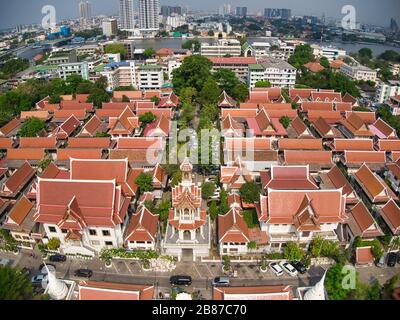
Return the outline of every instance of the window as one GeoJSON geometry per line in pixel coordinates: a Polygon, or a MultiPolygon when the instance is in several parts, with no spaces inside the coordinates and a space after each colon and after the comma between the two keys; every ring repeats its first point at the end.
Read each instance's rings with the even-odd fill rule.
{"type": "Polygon", "coordinates": [[[111,241],[105,241],[105,245],[108,246],[113,246],[113,242],[111,241]]]}
{"type": "Polygon", "coordinates": [[[104,236],[110,236],[110,231],[108,230],[102,230],[103,237],[104,236]]]}
{"type": "Polygon", "coordinates": [[[49,232],[53,233],[57,233],[57,231],[55,227],[53,226],[49,226],[49,232]]]}
{"type": "Polygon", "coordinates": [[[96,240],[92,240],[91,242],[90,240],[90,244],[94,246],[96,246],[100,245],[100,241],[96,240]]]}
{"type": "Polygon", "coordinates": [[[97,231],[93,229],[89,229],[89,234],[92,236],[96,236],[97,235],[97,231]]]}
{"type": "Polygon", "coordinates": [[[65,234],[69,231],[66,229],[62,229],[62,233],[65,234]]]}

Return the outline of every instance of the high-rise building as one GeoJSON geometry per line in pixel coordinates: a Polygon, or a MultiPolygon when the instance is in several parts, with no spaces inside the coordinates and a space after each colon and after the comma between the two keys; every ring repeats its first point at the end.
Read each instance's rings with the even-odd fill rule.
{"type": "Polygon", "coordinates": [[[87,1],[81,1],[79,4],[80,21],[82,25],[86,25],[88,24],[90,19],[91,19],[91,4],[87,1]]]}
{"type": "Polygon", "coordinates": [[[397,23],[395,19],[393,18],[391,18],[390,25],[390,29],[393,33],[397,33],[399,30],[398,24],[397,23]]]}
{"type": "Polygon", "coordinates": [[[159,13],[160,9],[158,0],[139,0],[139,30],[146,32],[159,31],[159,13]]]}
{"type": "Polygon", "coordinates": [[[287,20],[291,18],[291,10],[289,9],[283,9],[269,8],[265,8],[264,11],[264,15],[266,18],[273,19],[282,19],[287,20]]]}
{"type": "Polygon", "coordinates": [[[109,37],[117,34],[118,30],[118,24],[116,19],[109,19],[103,21],[102,26],[103,35],[109,37]]]}
{"type": "Polygon", "coordinates": [[[120,21],[121,29],[124,30],[133,30],[135,26],[134,15],[134,1],[132,0],[120,0],[120,21]]]}
{"type": "Polygon", "coordinates": [[[236,16],[245,17],[247,16],[247,7],[236,7],[236,16]]]}
{"type": "Polygon", "coordinates": [[[161,7],[161,15],[165,17],[170,16],[173,14],[180,15],[182,15],[182,7],[178,6],[168,6],[164,5],[162,6],[161,7]]]}

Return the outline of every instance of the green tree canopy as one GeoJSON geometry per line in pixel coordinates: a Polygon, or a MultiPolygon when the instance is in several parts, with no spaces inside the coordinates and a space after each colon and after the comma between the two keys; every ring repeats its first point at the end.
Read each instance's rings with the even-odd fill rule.
{"type": "Polygon", "coordinates": [[[369,59],[372,59],[373,57],[373,53],[371,49],[369,48],[363,48],[358,51],[358,55],[361,57],[365,57],[369,59]]]}
{"type": "Polygon", "coordinates": [[[211,220],[214,221],[215,221],[216,215],[217,217],[218,210],[217,206],[217,202],[215,201],[216,200],[212,201],[209,209],[210,217],[211,220]]]}
{"type": "Polygon", "coordinates": [[[142,173],[136,178],[135,183],[138,185],[141,192],[146,192],[153,191],[153,189],[154,189],[152,184],[153,180],[152,175],[148,173],[142,173]]]}
{"type": "Polygon", "coordinates": [[[211,182],[204,182],[202,185],[201,189],[202,191],[202,198],[205,200],[209,199],[214,193],[215,191],[215,184],[211,182]]]}
{"type": "Polygon", "coordinates": [[[157,119],[157,117],[151,112],[147,112],[145,113],[139,117],[139,121],[144,125],[151,123],[157,119]]]}
{"type": "Polygon", "coordinates": [[[289,240],[283,250],[283,254],[285,258],[286,259],[290,261],[301,261],[305,254],[305,253],[300,247],[297,243],[290,241],[289,240]]]}
{"type": "Polygon", "coordinates": [[[198,96],[198,100],[203,104],[210,103],[214,104],[218,102],[218,99],[222,92],[220,88],[217,83],[213,77],[209,77],[205,82],[203,87],[198,96]]]}
{"type": "Polygon", "coordinates": [[[286,130],[288,128],[291,122],[290,118],[286,116],[282,116],[279,120],[279,121],[283,126],[286,130]]]}
{"type": "Polygon", "coordinates": [[[101,108],[103,102],[109,102],[110,100],[110,95],[105,91],[99,88],[94,88],[93,91],[92,89],[88,98],[88,102],[93,103],[95,107],[100,108],[101,108]]]}
{"type": "Polygon", "coordinates": [[[0,300],[27,300],[32,298],[33,294],[33,290],[32,285],[29,278],[19,269],[13,268],[7,266],[5,267],[0,267],[0,300]]]}
{"type": "Polygon", "coordinates": [[[325,68],[329,68],[330,66],[329,60],[325,57],[321,57],[319,63],[325,68]]]}
{"type": "Polygon", "coordinates": [[[192,50],[192,52],[194,47],[194,52],[199,52],[201,47],[201,44],[199,40],[197,39],[188,39],[190,40],[186,40],[182,45],[182,46],[183,49],[192,50]]]}
{"type": "Polygon", "coordinates": [[[122,43],[113,43],[105,46],[105,50],[104,48],[105,53],[116,54],[120,53],[121,54],[121,58],[124,59],[127,57],[128,51],[122,43]]]}
{"type": "Polygon", "coordinates": [[[44,121],[33,117],[26,120],[21,127],[19,131],[19,135],[22,137],[36,137],[39,132],[45,128],[45,123],[44,121]]]}
{"type": "Polygon", "coordinates": [[[260,195],[260,187],[253,181],[245,183],[241,186],[240,191],[241,196],[243,201],[247,203],[254,203],[259,201],[260,195]]]}
{"type": "Polygon", "coordinates": [[[226,190],[223,188],[221,188],[220,197],[219,214],[220,215],[224,215],[228,212],[230,208],[228,202],[228,196],[226,190]]]}
{"type": "Polygon", "coordinates": [[[288,60],[289,63],[297,69],[298,69],[305,64],[306,64],[314,60],[313,50],[310,45],[306,44],[302,45],[298,45],[295,49],[294,55],[293,53],[288,60]]]}
{"type": "Polygon", "coordinates": [[[386,50],[386,51],[382,53],[379,57],[379,59],[386,60],[384,61],[398,62],[400,57],[400,54],[395,51],[391,50],[386,50]]]}
{"type": "Polygon", "coordinates": [[[352,289],[345,289],[343,286],[343,280],[347,273],[342,273],[344,265],[342,264],[336,264],[328,270],[324,284],[328,294],[329,300],[346,300],[352,289]]]}
{"type": "Polygon", "coordinates": [[[201,91],[206,81],[211,77],[211,73],[212,63],[209,59],[203,56],[199,55],[193,55],[184,59],[184,60],[181,66],[173,71],[173,80],[172,80],[174,88],[179,95],[181,90],[181,89],[185,87],[191,87],[195,88],[197,92],[201,91]]]}
{"type": "Polygon", "coordinates": [[[48,242],[47,244],[47,248],[50,250],[58,250],[60,246],[60,244],[61,244],[59,239],[57,238],[51,238],[48,242]]]}
{"type": "Polygon", "coordinates": [[[243,83],[239,83],[239,84],[235,86],[232,93],[232,97],[238,101],[241,102],[243,102],[247,100],[249,95],[249,91],[247,85],[246,85],[243,83]]]}
{"type": "Polygon", "coordinates": [[[180,93],[180,98],[182,102],[182,103],[191,104],[193,103],[193,99],[197,94],[197,92],[195,88],[191,87],[183,87],[180,93]]]}
{"type": "Polygon", "coordinates": [[[155,49],[151,48],[148,48],[144,50],[143,55],[146,59],[153,57],[156,53],[155,49]]]}
{"type": "Polygon", "coordinates": [[[229,95],[234,96],[233,91],[234,89],[240,82],[237,78],[235,73],[231,70],[229,69],[219,68],[213,75],[214,78],[221,89],[226,91],[229,95]]]}
{"type": "Polygon", "coordinates": [[[258,81],[255,83],[255,87],[260,88],[260,87],[267,88],[271,87],[272,83],[271,85],[271,82],[267,81],[258,81]]]}

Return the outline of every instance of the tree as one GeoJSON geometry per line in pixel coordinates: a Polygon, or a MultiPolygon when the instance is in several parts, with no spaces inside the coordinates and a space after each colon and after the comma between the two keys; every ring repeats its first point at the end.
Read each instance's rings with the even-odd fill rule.
{"type": "Polygon", "coordinates": [[[365,57],[369,59],[372,59],[373,57],[373,53],[371,49],[369,48],[363,48],[358,51],[358,54],[361,58],[365,57]]]}
{"type": "Polygon", "coordinates": [[[199,40],[197,39],[191,39],[186,41],[182,44],[182,48],[184,49],[191,50],[195,52],[199,52],[201,47],[201,44],[199,40]]]}
{"type": "Polygon", "coordinates": [[[168,200],[162,200],[156,209],[155,210],[155,214],[156,212],[159,216],[160,221],[162,222],[164,226],[165,226],[168,220],[169,213],[171,206],[171,202],[168,200]]]}
{"type": "Polygon", "coordinates": [[[214,221],[215,221],[216,215],[217,217],[218,210],[217,206],[217,202],[215,201],[216,200],[212,201],[209,209],[210,217],[211,220],[214,221]]]}
{"type": "Polygon", "coordinates": [[[202,191],[202,196],[203,200],[207,200],[208,199],[214,194],[215,190],[215,184],[211,182],[204,182],[202,185],[201,189],[202,191]]]}
{"type": "Polygon", "coordinates": [[[76,89],[76,93],[79,94],[90,94],[93,89],[93,85],[92,82],[85,80],[80,83],[79,84],[76,89]]]}
{"type": "Polygon", "coordinates": [[[147,192],[152,191],[154,190],[152,182],[153,182],[153,179],[151,174],[147,173],[142,173],[136,178],[135,183],[139,186],[140,192],[147,192]]]}
{"type": "Polygon", "coordinates": [[[158,105],[160,102],[160,98],[156,96],[152,96],[154,97],[151,97],[151,101],[155,103],[155,105],[158,105]]]}
{"type": "Polygon", "coordinates": [[[199,101],[203,103],[203,104],[210,103],[214,104],[218,102],[218,99],[221,94],[221,90],[216,82],[213,77],[209,77],[205,82],[201,91],[200,92],[198,97],[199,101]]]}
{"type": "Polygon", "coordinates": [[[324,284],[329,298],[329,300],[345,300],[349,295],[352,289],[345,289],[343,285],[343,280],[347,273],[342,273],[344,265],[342,264],[336,264],[328,270],[324,284]]]}
{"type": "Polygon", "coordinates": [[[54,95],[56,94],[52,95],[49,98],[48,103],[51,104],[59,104],[61,101],[61,97],[58,95],[54,95]]]}
{"type": "Polygon", "coordinates": [[[205,82],[211,77],[211,73],[212,63],[209,59],[203,56],[199,55],[193,55],[184,59],[184,60],[181,66],[173,71],[173,79],[172,81],[174,88],[179,95],[182,88],[187,87],[191,87],[195,88],[197,92],[200,92],[203,87],[205,82]]]}
{"type": "Polygon", "coordinates": [[[250,210],[244,210],[243,213],[243,217],[249,229],[258,228],[259,226],[259,222],[256,210],[252,209],[248,209],[250,210]]]}
{"type": "Polygon", "coordinates": [[[249,182],[247,182],[241,186],[240,190],[241,198],[242,196],[242,201],[246,203],[251,203],[258,202],[260,197],[260,189],[258,185],[253,181],[249,182]]]}
{"type": "Polygon", "coordinates": [[[19,132],[20,137],[36,137],[39,132],[45,128],[45,121],[33,117],[28,119],[23,123],[23,124],[20,129],[19,132]]]}
{"type": "Polygon", "coordinates": [[[183,87],[180,93],[180,101],[181,99],[182,103],[191,104],[193,103],[193,96],[194,98],[197,94],[197,92],[195,88],[191,87],[183,87]]]}
{"type": "Polygon", "coordinates": [[[282,116],[279,120],[279,121],[283,126],[286,130],[288,128],[291,122],[290,118],[287,116],[282,116]]]}
{"type": "Polygon", "coordinates": [[[33,294],[33,289],[30,280],[21,270],[17,268],[12,268],[7,266],[5,267],[0,267],[0,300],[27,300],[32,298],[33,294]]]}
{"type": "Polygon", "coordinates": [[[251,250],[253,250],[257,248],[257,243],[255,241],[251,241],[247,244],[247,248],[251,250]]]}
{"type": "Polygon", "coordinates": [[[319,63],[325,68],[329,68],[330,66],[329,60],[325,57],[321,57],[319,63]]]}
{"type": "Polygon", "coordinates": [[[85,81],[80,75],[76,74],[71,74],[73,75],[67,76],[66,81],[66,83],[68,87],[68,91],[71,93],[76,93],[78,88],[79,84],[85,81]]]}
{"type": "Polygon", "coordinates": [[[267,88],[271,87],[272,83],[271,85],[271,82],[267,81],[258,81],[255,83],[255,87],[257,88],[264,87],[262,88],[267,88]]]}
{"type": "Polygon", "coordinates": [[[172,174],[171,185],[173,187],[178,185],[182,180],[182,175],[181,171],[177,170],[179,171],[177,171],[172,174]]]}
{"type": "Polygon", "coordinates": [[[386,50],[386,51],[382,53],[379,57],[379,59],[381,59],[387,61],[395,62],[399,60],[400,56],[399,53],[396,52],[392,50],[386,50]]]}
{"type": "Polygon", "coordinates": [[[242,102],[246,101],[249,95],[249,91],[247,86],[243,83],[239,83],[239,84],[235,86],[232,93],[232,97],[236,99],[237,101],[242,102]]]}
{"type": "Polygon", "coordinates": [[[151,48],[147,48],[143,53],[143,56],[147,59],[153,57],[156,53],[155,49],[151,48]]]}
{"type": "Polygon", "coordinates": [[[297,243],[290,241],[288,241],[283,251],[284,258],[290,261],[301,261],[305,254],[304,252],[297,243]]]}
{"type": "Polygon", "coordinates": [[[125,95],[123,95],[122,98],[122,102],[124,102],[129,103],[130,101],[129,97],[128,97],[125,95]]]}
{"type": "Polygon", "coordinates": [[[236,76],[236,74],[232,71],[233,70],[220,68],[213,75],[214,78],[221,89],[226,91],[229,95],[233,95],[233,91],[236,86],[240,83],[236,76]]]}
{"type": "Polygon", "coordinates": [[[295,52],[292,54],[288,60],[289,63],[297,69],[298,69],[305,64],[306,64],[314,60],[313,50],[310,45],[306,44],[302,45],[300,45],[295,48],[295,52]]]}
{"type": "Polygon", "coordinates": [[[223,187],[222,189],[221,187],[220,198],[219,215],[225,215],[229,210],[230,209],[227,198],[228,196],[226,191],[223,187]]]}
{"type": "Polygon", "coordinates": [[[139,121],[143,124],[141,125],[144,126],[153,122],[158,118],[151,112],[147,112],[143,114],[139,117],[139,121]]]}
{"type": "Polygon", "coordinates": [[[95,107],[100,108],[101,108],[103,102],[109,102],[110,100],[110,95],[105,91],[99,88],[94,88],[90,93],[90,94],[87,101],[94,104],[95,107]]]}
{"type": "Polygon", "coordinates": [[[60,245],[60,240],[57,238],[52,238],[48,241],[47,246],[47,247],[50,251],[51,250],[55,251],[59,249],[60,245]]]}
{"type": "Polygon", "coordinates": [[[116,54],[120,53],[121,54],[121,58],[124,59],[127,57],[128,53],[128,51],[122,43],[113,43],[105,46],[105,50],[104,48],[105,53],[116,54]]]}

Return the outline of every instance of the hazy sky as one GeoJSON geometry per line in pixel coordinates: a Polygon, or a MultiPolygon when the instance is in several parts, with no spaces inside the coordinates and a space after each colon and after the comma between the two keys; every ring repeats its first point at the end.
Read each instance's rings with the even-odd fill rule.
{"type": "MultiPolygon", "coordinates": [[[[367,23],[378,24],[388,26],[392,16],[400,23],[400,0],[216,0],[160,0],[161,4],[187,6],[191,9],[208,10],[216,10],[224,3],[230,3],[233,8],[237,6],[247,6],[250,12],[254,12],[263,11],[265,7],[288,8],[292,9],[292,14],[322,15],[324,12],[327,17],[333,17],[337,18],[341,17],[341,9],[344,5],[351,4],[356,8],[357,20],[363,23],[367,23]]],[[[57,19],[66,18],[74,18],[78,17],[78,6],[79,0],[0,0],[0,28],[12,27],[22,23],[38,23],[42,20],[41,9],[46,4],[54,5],[57,11],[57,19]]],[[[114,14],[118,13],[118,0],[90,0],[94,14],[114,14]]]]}

